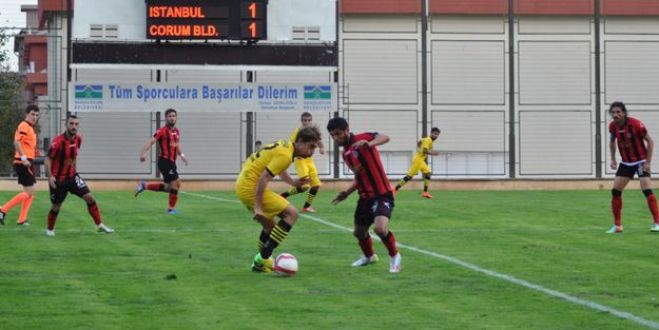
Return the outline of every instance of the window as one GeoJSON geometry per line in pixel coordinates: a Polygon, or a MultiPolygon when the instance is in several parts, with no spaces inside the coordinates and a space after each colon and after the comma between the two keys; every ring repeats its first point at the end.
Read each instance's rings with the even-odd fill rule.
{"type": "Polygon", "coordinates": [[[320,40],[320,26],[301,27],[303,26],[294,26],[292,29],[292,40],[310,41],[313,40],[320,40]]]}
{"type": "Polygon", "coordinates": [[[90,37],[93,38],[102,38],[103,36],[103,25],[101,24],[91,24],[90,27],[90,37]]]}
{"type": "Polygon", "coordinates": [[[105,26],[105,37],[108,38],[118,38],[118,25],[116,24],[108,24],[106,25],[105,26]]]}
{"type": "Polygon", "coordinates": [[[105,24],[107,25],[100,24],[90,24],[90,38],[118,38],[118,24],[105,24]]]}

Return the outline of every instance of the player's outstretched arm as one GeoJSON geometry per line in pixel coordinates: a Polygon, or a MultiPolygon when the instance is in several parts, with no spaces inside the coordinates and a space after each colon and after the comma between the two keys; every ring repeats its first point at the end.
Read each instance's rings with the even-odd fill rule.
{"type": "Polygon", "coordinates": [[[614,170],[617,168],[616,153],[616,144],[615,139],[611,139],[609,146],[611,158],[610,167],[613,171],[614,170]]]}
{"type": "Polygon", "coordinates": [[[142,148],[140,151],[140,161],[143,162],[146,160],[146,155],[147,153],[150,149],[153,144],[157,142],[157,140],[153,137],[151,137],[142,148]]]}
{"type": "Polygon", "coordinates": [[[31,165],[27,158],[23,149],[20,141],[16,140],[15,139],[14,144],[15,150],[20,156],[22,163],[25,167],[30,167],[31,165]]]}
{"type": "Polygon", "coordinates": [[[342,191],[331,201],[331,204],[336,205],[347,198],[356,190],[357,186],[357,182],[353,180],[353,184],[347,189],[348,190],[342,191]]]}
{"type": "Polygon", "coordinates": [[[48,177],[49,185],[51,188],[56,189],[56,180],[54,176],[52,174],[52,161],[49,155],[45,157],[44,164],[47,177],[48,177]]]}
{"type": "Polygon", "coordinates": [[[648,172],[652,171],[651,170],[651,163],[653,155],[654,145],[653,139],[650,137],[649,133],[646,133],[644,140],[646,141],[647,153],[647,157],[646,161],[644,165],[644,170],[648,172]]]}
{"type": "Polygon", "coordinates": [[[370,147],[379,146],[387,143],[391,140],[390,139],[388,135],[381,134],[377,134],[374,139],[369,142],[368,141],[368,146],[370,147]]]}

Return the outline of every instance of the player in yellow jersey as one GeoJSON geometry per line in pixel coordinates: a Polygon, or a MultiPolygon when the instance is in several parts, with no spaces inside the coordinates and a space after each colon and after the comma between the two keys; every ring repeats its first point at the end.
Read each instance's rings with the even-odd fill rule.
{"type": "Polygon", "coordinates": [[[431,171],[426,161],[426,157],[429,155],[438,155],[440,152],[432,150],[433,141],[437,139],[440,134],[440,129],[434,126],[431,130],[431,135],[420,139],[417,143],[417,150],[407,174],[398,184],[395,189],[397,191],[409,181],[420,171],[422,172],[424,181],[424,189],[422,196],[431,200],[432,196],[427,192],[431,177],[431,171]]]}
{"type": "MultiPolygon", "coordinates": [[[[298,194],[308,190],[307,198],[303,206],[302,212],[316,213],[315,209],[311,207],[313,200],[317,194],[321,184],[317,169],[313,160],[312,155],[308,157],[296,157],[294,163],[298,177],[309,177],[309,184],[301,187],[296,187],[292,188],[288,191],[281,194],[282,197],[287,198],[292,195],[298,194]]],[[[313,126],[311,113],[305,111],[301,116],[302,127],[301,128],[313,126]]],[[[296,128],[292,133],[288,141],[295,141],[300,128],[296,128]]],[[[320,140],[317,145],[320,154],[324,154],[324,146],[320,140]]]]}
{"type": "Polygon", "coordinates": [[[6,203],[0,207],[0,224],[4,225],[4,218],[6,213],[16,206],[20,204],[21,208],[17,224],[20,225],[28,225],[27,216],[31,205],[35,195],[35,188],[36,180],[32,168],[33,163],[37,155],[38,141],[34,126],[37,124],[39,116],[39,108],[35,105],[29,105],[26,107],[24,120],[20,123],[15,132],[14,137],[15,156],[13,166],[18,178],[18,183],[23,186],[23,192],[16,195],[6,203]]]}
{"type": "Polygon", "coordinates": [[[278,174],[282,180],[293,186],[298,187],[308,183],[308,178],[302,177],[294,181],[288,173],[287,169],[296,157],[310,157],[321,138],[320,130],[314,126],[300,129],[294,142],[281,140],[265,146],[260,150],[252,154],[245,160],[240,174],[236,182],[236,195],[245,206],[254,214],[254,218],[262,227],[258,244],[259,253],[255,256],[252,266],[252,270],[262,272],[271,272],[273,268],[272,252],[285,239],[297,219],[297,210],[284,198],[267,187],[269,183],[278,174]],[[274,219],[275,215],[281,219],[276,224],[274,219]]]}

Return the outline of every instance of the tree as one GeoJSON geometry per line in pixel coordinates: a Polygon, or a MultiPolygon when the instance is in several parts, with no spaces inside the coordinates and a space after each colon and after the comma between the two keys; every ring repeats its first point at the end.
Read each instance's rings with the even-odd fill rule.
{"type": "Polygon", "coordinates": [[[14,155],[13,134],[17,126],[24,116],[22,111],[25,107],[25,102],[22,96],[23,78],[18,72],[11,72],[8,64],[9,56],[12,56],[7,51],[2,49],[9,41],[9,37],[5,28],[0,28],[0,175],[5,176],[11,173],[12,160],[14,155]]]}

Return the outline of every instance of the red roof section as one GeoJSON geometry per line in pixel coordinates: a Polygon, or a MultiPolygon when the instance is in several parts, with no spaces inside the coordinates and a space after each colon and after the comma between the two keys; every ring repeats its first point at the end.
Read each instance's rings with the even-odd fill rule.
{"type": "Polygon", "coordinates": [[[600,13],[604,15],[614,15],[637,16],[659,16],[659,0],[601,0],[600,7],[600,13]]]}
{"type": "Polygon", "coordinates": [[[421,2],[418,0],[340,0],[339,7],[340,13],[347,14],[421,14],[421,2]]]}
{"type": "MultiPolygon", "coordinates": [[[[513,0],[513,9],[515,14],[520,15],[594,15],[594,0],[513,0]]],[[[504,15],[508,13],[508,0],[429,0],[429,13],[434,14],[497,15],[504,15]]],[[[340,13],[347,14],[421,14],[421,0],[340,0],[339,7],[340,13]]],[[[600,0],[600,13],[604,15],[652,16],[659,16],[659,0],[600,0]]]]}
{"type": "MultiPolygon", "coordinates": [[[[68,0],[38,0],[38,19],[40,28],[44,27],[45,21],[46,16],[43,14],[50,12],[67,11],[67,4],[68,0]]],[[[74,0],[70,0],[73,6],[74,0]]]]}
{"type": "Polygon", "coordinates": [[[591,15],[595,12],[594,5],[594,0],[514,0],[514,12],[519,15],[591,15]]]}
{"type": "Polygon", "coordinates": [[[508,13],[508,0],[429,0],[429,12],[432,14],[498,14],[504,15],[508,13]]]}

